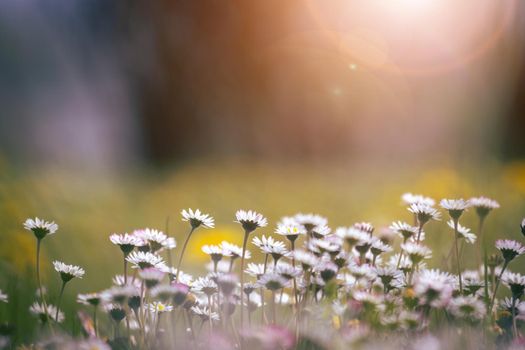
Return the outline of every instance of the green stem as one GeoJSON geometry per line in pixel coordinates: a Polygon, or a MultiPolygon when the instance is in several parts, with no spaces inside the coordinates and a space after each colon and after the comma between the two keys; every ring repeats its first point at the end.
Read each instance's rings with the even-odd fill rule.
{"type": "Polygon", "coordinates": [[[179,260],[177,267],[176,281],[178,282],[179,272],[180,274],[180,269],[185,251],[190,238],[195,228],[192,227],[188,235],[187,236],[183,246],[179,260]]]}
{"type": "Polygon", "coordinates": [[[456,219],[454,222],[454,227],[455,235],[454,242],[456,255],[457,265],[458,274],[459,278],[459,282],[460,294],[462,294],[462,278],[460,264],[460,258],[458,246],[457,240],[458,242],[458,223],[456,219]]]}
{"type": "Polygon", "coordinates": [[[98,337],[98,333],[97,316],[97,306],[94,306],[93,316],[93,320],[94,326],[95,336],[98,337]]]}
{"type": "Polygon", "coordinates": [[[518,332],[516,320],[516,314],[515,309],[516,309],[515,305],[516,301],[516,299],[513,295],[512,300],[512,322],[514,334],[515,339],[519,338],[518,337],[518,332]]]}
{"type": "Polygon", "coordinates": [[[59,323],[58,322],[58,319],[59,311],[63,294],[65,288],[66,282],[63,282],[61,288],[58,301],[57,304],[55,318],[55,322],[59,323]]]}
{"type": "Polygon", "coordinates": [[[249,233],[250,232],[246,231],[245,232],[242,249],[242,253],[240,267],[240,324],[241,330],[244,326],[244,319],[243,315],[244,303],[243,304],[244,296],[244,264],[246,247],[248,239],[249,233]]]}
{"type": "Polygon", "coordinates": [[[501,271],[496,282],[495,287],[492,298],[490,303],[489,310],[492,314],[492,310],[494,305],[496,295],[501,281],[502,276],[508,264],[508,261],[505,261],[501,271]]]}

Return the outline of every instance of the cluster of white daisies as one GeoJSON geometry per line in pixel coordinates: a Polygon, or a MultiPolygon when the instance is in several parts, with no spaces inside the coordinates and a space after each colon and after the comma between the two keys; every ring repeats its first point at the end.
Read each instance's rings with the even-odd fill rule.
{"type": "MultiPolygon", "coordinates": [[[[387,228],[376,230],[369,222],[359,222],[347,227],[329,228],[327,218],[313,214],[299,214],[281,219],[276,225],[274,235],[255,236],[254,231],[268,226],[268,220],[258,212],[238,210],[234,221],[240,224],[243,244],[239,246],[225,241],[217,245],[204,245],[201,250],[210,257],[206,275],[195,278],[181,270],[186,247],[196,228],[214,228],[214,218],[198,210],[182,210],[182,220],[189,223],[188,233],[174,265],[172,252],[177,246],[175,239],[158,230],[143,229],[128,233],[111,235],[110,240],[122,252],[123,274],[115,276],[111,288],[100,292],[78,295],[78,302],[92,307],[92,317],[82,314],[85,334],[92,340],[109,339],[109,344],[122,339],[139,348],[160,348],[172,345],[210,347],[212,343],[242,348],[255,342],[266,348],[292,347],[313,329],[323,330],[327,343],[336,338],[345,342],[354,342],[376,331],[394,331],[417,332],[428,329],[431,322],[442,320],[467,327],[488,326],[494,336],[509,341],[520,338],[522,321],[525,317],[525,304],[522,300],[525,288],[525,276],[509,271],[509,264],[525,252],[525,247],[515,240],[497,240],[495,246],[499,253],[489,255],[485,246],[481,243],[485,218],[500,205],[489,198],[445,199],[439,202],[440,211],[432,198],[407,193],[401,197],[411,215],[407,221],[395,221],[387,228]],[[432,251],[425,243],[427,225],[440,220],[443,214],[448,216],[447,226],[451,233],[451,247],[443,270],[428,268],[426,262],[432,255],[432,251]],[[465,270],[461,268],[463,244],[476,244],[479,270],[465,270]],[[468,209],[474,210],[479,222],[477,235],[459,222],[468,209]],[[97,316],[99,309],[104,310],[112,326],[99,330],[97,316]],[[508,297],[496,299],[500,284],[508,288],[508,297]],[[259,251],[260,261],[245,263],[253,257],[250,246],[259,251]]],[[[53,265],[63,281],[57,306],[49,304],[42,292],[30,311],[51,328],[65,319],[59,308],[63,290],[68,282],[85,274],[82,268],[56,261],[53,265]]],[[[23,225],[37,237],[37,252],[43,238],[56,232],[58,225],[37,219],[28,221],[23,225]]],[[[0,301],[7,302],[7,296],[0,291],[0,301]]],[[[525,236],[525,220],[520,226],[525,236]]],[[[42,287],[37,272],[40,291],[42,287]]]]}

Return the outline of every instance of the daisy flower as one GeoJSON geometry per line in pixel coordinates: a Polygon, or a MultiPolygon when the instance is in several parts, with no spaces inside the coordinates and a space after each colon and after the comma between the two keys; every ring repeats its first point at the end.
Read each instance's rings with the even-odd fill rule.
{"type": "MultiPolygon", "coordinates": [[[[291,219],[298,224],[303,226],[307,231],[311,231],[315,228],[326,226],[328,222],[326,218],[317,214],[309,213],[308,214],[298,213],[291,219]]],[[[284,224],[287,224],[283,218],[280,222],[284,224]]]]}
{"type": "Polygon", "coordinates": [[[470,205],[469,206],[469,202],[464,200],[465,199],[442,199],[440,202],[440,206],[444,209],[448,210],[450,217],[455,221],[457,221],[464,211],[468,209],[470,205]]]}
{"type": "Polygon", "coordinates": [[[319,260],[319,258],[313,254],[309,252],[302,250],[295,250],[292,254],[296,262],[297,262],[302,265],[303,270],[307,270],[311,268],[317,264],[319,260]]]}
{"type": "MultiPolygon", "coordinates": [[[[226,241],[222,241],[221,243],[221,247],[225,256],[228,256],[232,258],[230,259],[236,259],[242,256],[243,251],[242,247],[236,245],[228,242],[226,241]]],[[[251,255],[250,251],[246,250],[244,253],[244,258],[246,259],[250,259],[251,255]]]]}
{"type": "Polygon", "coordinates": [[[252,243],[256,246],[261,249],[264,254],[276,254],[282,256],[286,255],[288,253],[284,242],[275,240],[272,236],[267,237],[263,235],[262,238],[256,237],[252,238],[252,243]]]}
{"type": "Polygon", "coordinates": [[[419,194],[405,193],[401,196],[402,201],[407,205],[418,204],[416,203],[423,204],[428,206],[432,206],[436,205],[434,199],[419,194]]]}
{"type": "Polygon", "coordinates": [[[327,226],[325,225],[321,225],[323,226],[317,226],[311,229],[311,233],[314,238],[321,239],[324,237],[325,237],[331,233],[331,229],[327,226]]]}
{"type": "Polygon", "coordinates": [[[154,267],[150,267],[150,268],[141,269],[139,272],[139,277],[144,281],[146,286],[149,288],[151,288],[161,282],[165,275],[165,272],[161,271],[161,270],[154,267]]]}
{"type": "Polygon", "coordinates": [[[496,248],[500,251],[504,259],[507,264],[515,258],[525,253],[525,247],[520,243],[516,241],[512,240],[497,240],[495,244],[496,248]]]}
{"type": "Polygon", "coordinates": [[[77,302],[81,304],[94,306],[98,306],[101,302],[102,300],[102,296],[98,293],[89,293],[87,294],[78,294],[77,298],[77,302]]]}
{"type": "Polygon", "coordinates": [[[455,286],[455,280],[453,276],[445,272],[437,270],[422,270],[416,274],[413,288],[415,294],[418,298],[421,305],[426,305],[437,308],[444,307],[450,302],[455,286]]]}
{"type": "Polygon", "coordinates": [[[518,273],[507,272],[502,276],[502,281],[511,291],[514,298],[518,300],[523,296],[525,288],[525,276],[518,273]]]}
{"type": "Polygon", "coordinates": [[[410,259],[413,265],[416,265],[424,259],[431,259],[432,251],[427,247],[417,243],[407,242],[402,244],[401,243],[401,248],[404,252],[410,259]]]}
{"type": "Polygon", "coordinates": [[[205,245],[201,247],[202,252],[210,256],[212,261],[214,262],[218,262],[222,259],[225,254],[224,250],[221,246],[215,245],[205,245]]]}
{"type": "Polygon", "coordinates": [[[522,234],[525,236],[525,218],[524,218],[521,223],[520,226],[522,234]]]}
{"type": "Polygon", "coordinates": [[[81,267],[73,265],[68,265],[62,262],[56,261],[54,261],[53,264],[55,269],[60,275],[63,282],[65,283],[69,281],[74,278],[81,278],[84,276],[85,272],[81,267]]]}
{"type": "Polygon", "coordinates": [[[476,297],[470,296],[459,296],[451,300],[447,308],[448,310],[454,317],[471,321],[481,321],[485,317],[486,311],[486,307],[484,303],[476,297]]]}
{"type": "Polygon", "coordinates": [[[238,210],[236,213],[236,218],[235,222],[240,223],[245,231],[245,232],[249,233],[253,231],[258,228],[267,226],[267,219],[262,215],[256,212],[251,210],[247,211],[243,210],[238,210]]]}
{"type": "Polygon", "coordinates": [[[196,229],[197,227],[202,226],[206,228],[214,228],[214,218],[207,214],[202,213],[198,208],[194,211],[190,208],[187,210],[181,210],[182,220],[190,223],[192,229],[196,229]]]}
{"type": "Polygon", "coordinates": [[[265,273],[264,268],[265,270],[264,264],[248,263],[247,267],[245,270],[246,273],[251,276],[258,278],[265,273]]]}
{"type": "Polygon", "coordinates": [[[119,246],[126,257],[135,247],[139,247],[145,244],[143,240],[135,235],[131,235],[127,233],[123,234],[112,234],[109,238],[112,243],[119,246]]]}
{"type": "Polygon", "coordinates": [[[105,304],[103,308],[107,311],[110,316],[117,324],[121,321],[126,317],[126,311],[121,305],[115,304],[105,304]]]}
{"type": "Polygon", "coordinates": [[[411,238],[417,235],[418,232],[418,228],[409,224],[405,222],[399,221],[395,222],[393,222],[389,228],[396,233],[406,241],[411,238]]]}
{"type": "Polygon", "coordinates": [[[257,281],[257,283],[259,286],[267,288],[269,290],[274,292],[287,286],[288,284],[288,280],[280,275],[280,274],[275,273],[271,272],[273,273],[267,273],[262,275],[257,281]]]}
{"type": "Polygon", "coordinates": [[[151,252],[156,252],[163,248],[168,244],[172,245],[173,244],[163,232],[155,229],[145,228],[147,229],[134,230],[133,235],[140,239],[147,244],[148,244],[151,252]]]}
{"type": "Polygon", "coordinates": [[[159,256],[153,253],[147,252],[133,252],[125,259],[133,265],[133,268],[143,269],[148,268],[155,267],[160,269],[165,265],[163,259],[159,256]]]}
{"type": "Polygon", "coordinates": [[[0,289],[0,302],[8,303],[8,295],[3,293],[2,289],[1,291],[0,289]]]}
{"type": "Polygon", "coordinates": [[[365,232],[360,230],[353,227],[348,228],[344,227],[340,227],[336,229],[335,234],[346,242],[350,247],[354,247],[354,246],[362,243],[363,242],[368,242],[370,236],[365,232]]]}
{"type": "Polygon", "coordinates": [[[37,216],[34,220],[29,218],[24,222],[24,228],[29,231],[32,231],[36,238],[40,240],[47,236],[55,233],[58,229],[58,225],[53,222],[49,222],[39,219],[37,216]]]}
{"type": "Polygon", "coordinates": [[[411,205],[407,210],[411,212],[416,215],[418,222],[421,227],[430,220],[440,220],[440,213],[434,208],[428,205],[420,203],[416,203],[411,205]]]}
{"type": "MultiPolygon", "coordinates": [[[[475,234],[470,231],[470,229],[463,226],[458,223],[457,228],[458,238],[464,238],[466,242],[472,244],[476,241],[477,237],[475,234]]],[[[447,222],[448,226],[454,230],[455,228],[455,224],[453,220],[452,219],[447,222]]]]}
{"type": "Polygon", "coordinates": [[[500,207],[499,203],[497,201],[484,197],[472,197],[474,198],[470,198],[468,202],[469,202],[470,206],[475,208],[477,214],[480,218],[484,218],[485,217],[494,209],[496,209],[500,207]]]}
{"type": "Polygon", "coordinates": [[[314,271],[318,272],[324,282],[326,283],[336,277],[338,269],[337,265],[330,260],[328,259],[321,259],[321,261],[315,266],[314,267],[314,271]]]}
{"type": "Polygon", "coordinates": [[[230,296],[233,292],[236,287],[237,287],[238,279],[237,275],[229,273],[227,274],[223,274],[219,275],[216,282],[224,296],[230,296]]]}
{"type": "Polygon", "coordinates": [[[300,235],[304,235],[308,232],[307,231],[304,226],[297,223],[293,223],[289,224],[279,224],[276,229],[275,233],[286,237],[286,238],[292,242],[294,242],[300,235]]]}
{"type": "Polygon", "coordinates": [[[298,277],[301,273],[301,270],[285,262],[279,262],[275,267],[272,272],[276,273],[288,280],[298,277]]]}
{"type": "Polygon", "coordinates": [[[392,247],[384,243],[380,240],[378,239],[374,239],[371,245],[370,250],[373,255],[373,256],[377,256],[380,254],[392,251],[392,247]]]}
{"type": "Polygon", "coordinates": [[[218,289],[217,285],[214,280],[208,277],[199,277],[192,285],[192,290],[196,292],[204,293],[205,295],[210,296],[216,293],[217,293],[218,289]]]}
{"type": "Polygon", "coordinates": [[[167,304],[162,302],[156,301],[154,301],[148,305],[148,310],[149,308],[150,312],[159,314],[162,313],[169,312],[173,310],[173,306],[171,304],[167,304]]]}
{"type": "Polygon", "coordinates": [[[36,302],[31,305],[29,309],[30,313],[37,317],[42,323],[46,323],[50,320],[55,319],[55,315],[58,315],[55,322],[62,323],[65,317],[62,311],[58,310],[54,305],[50,304],[45,305],[36,302]]]}
{"type": "Polygon", "coordinates": [[[367,233],[370,235],[372,235],[374,230],[374,226],[371,223],[367,222],[358,222],[353,225],[353,227],[357,229],[367,233]]]}
{"type": "Polygon", "coordinates": [[[216,312],[210,312],[210,311],[209,307],[205,306],[200,306],[196,305],[198,306],[193,306],[189,309],[193,312],[193,314],[201,318],[201,321],[205,322],[210,320],[210,317],[212,321],[218,321],[219,319],[219,314],[216,312]]]}

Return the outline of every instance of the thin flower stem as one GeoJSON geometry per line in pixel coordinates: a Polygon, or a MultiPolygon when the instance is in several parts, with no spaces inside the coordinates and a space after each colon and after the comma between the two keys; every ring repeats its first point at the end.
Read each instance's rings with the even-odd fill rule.
{"type": "Polygon", "coordinates": [[[515,304],[517,299],[513,296],[512,299],[512,321],[514,336],[516,340],[518,337],[518,332],[516,318],[516,309],[515,304]]]}
{"type": "Polygon", "coordinates": [[[58,322],[59,309],[60,307],[62,298],[66,283],[67,282],[63,282],[61,288],[57,304],[55,316],[55,322],[59,323],[58,322]]]}
{"type": "Polygon", "coordinates": [[[40,259],[41,243],[41,239],[37,239],[36,260],[36,273],[38,288],[42,304],[44,308],[45,313],[48,314],[47,308],[47,304],[45,299],[43,290],[41,282],[40,271],[40,259]]]}
{"type": "Polygon", "coordinates": [[[457,267],[459,279],[459,283],[460,293],[461,295],[463,290],[462,285],[462,278],[460,264],[460,257],[458,245],[457,240],[458,242],[458,224],[457,220],[454,220],[454,228],[455,234],[454,241],[456,256],[457,267]]]}
{"type": "Polygon", "coordinates": [[[496,282],[495,287],[492,298],[490,303],[489,310],[492,314],[492,310],[494,305],[496,295],[501,281],[502,276],[504,272],[508,265],[508,261],[506,259],[496,282]]]}
{"type": "Polygon", "coordinates": [[[243,304],[244,296],[244,264],[246,247],[249,234],[249,231],[245,230],[245,233],[243,243],[241,260],[240,269],[240,324],[241,330],[244,326],[244,320],[243,316],[244,302],[243,304]]]}
{"type": "Polygon", "coordinates": [[[212,314],[212,304],[211,295],[208,295],[208,307],[209,313],[208,317],[209,321],[209,329],[210,337],[211,337],[213,330],[212,314]]]}
{"type": "Polygon", "coordinates": [[[127,263],[126,256],[124,256],[123,268],[124,272],[124,284],[127,285],[127,263]]]}
{"type": "Polygon", "coordinates": [[[276,325],[276,301],[275,303],[276,295],[275,290],[272,290],[272,297],[271,301],[272,305],[272,324],[276,325]]]}
{"type": "Polygon", "coordinates": [[[178,283],[179,272],[180,274],[180,269],[185,251],[188,243],[192,234],[195,229],[196,228],[192,227],[184,242],[183,246],[179,260],[177,267],[177,273],[175,279],[178,283]]]}
{"type": "Polygon", "coordinates": [[[94,326],[95,336],[98,337],[98,332],[97,315],[97,311],[98,307],[96,306],[94,306],[93,315],[93,322],[94,326]]]}
{"type": "MultiPolygon", "coordinates": [[[[265,322],[265,307],[264,292],[264,288],[261,287],[260,289],[261,297],[261,324],[262,326],[265,322]]],[[[266,273],[269,256],[269,254],[266,254],[265,257],[263,271],[263,273],[266,273]]]]}

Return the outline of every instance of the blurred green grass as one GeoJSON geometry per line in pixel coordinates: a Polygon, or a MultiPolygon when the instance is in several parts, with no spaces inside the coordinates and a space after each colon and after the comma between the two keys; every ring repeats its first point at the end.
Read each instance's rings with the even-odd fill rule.
{"type": "MultiPolygon", "coordinates": [[[[216,230],[198,230],[192,239],[183,269],[192,273],[202,272],[206,258],[199,250],[204,243],[217,243],[224,239],[239,243],[242,239],[241,230],[233,223],[235,211],[240,208],[258,210],[268,217],[270,226],[256,234],[271,234],[279,217],[300,212],[315,212],[328,217],[331,228],[359,221],[370,221],[378,228],[387,226],[394,220],[410,220],[411,216],[400,203],[400,195],[405,192],[423,193],[438,200],[445,197],[456,198],[484,195],[498,200],[503,207],[490,215],[485,229],[489,244],[501,237],[520,239],[519,224],[525,213],[525,163],[491,164],[483,168],[466,167],[456,170],[449,166],[395,167],[391,168],[356,164],[346,167],[327,162],[321,165],[254,162],[250,160],[208,160],[183,164],[168,170],[145,170],[131,174],[96,175],[54,170],[20,170],[0,162],[0,224],[3,242],[0,246],[0,288],[9,292],[11,301],[8,305],[0,305],[0,318],[17,323],[16,339],[30,339],[35,323],[26,311],[35,298],[34,269],[35,240],[31,233],[24,230],[22,224],[26,218],[36,216],[57,222],[60,227],[58,232],[44,240],[42,263],[44,280],[53,302],[58,291],[59,277],[52,270],[52,261],[56,259],[85,267],[87,276],[68,285],[64,305],[68,329],[78,328],[72,317],[76,293],[98,291],[110,285],[112,275],[121,272],[121,252],[109,243],[108,236],[114,232],[129,232],[137,228],[150,227],[164,230],[169,217],[169,234],[175,236],[180,244],[187,231],[187,224],[180,220],[180,210],[187,207],[198,208],[216,217],[216,230]]],[[[450,249],[452,234],[444,222],[430,224],[427,230],[427,243],[434,251],[432,265],[438,266],[450,249]]],[[[466,248],[463,262],[466,268],[475,268],[473,249],[466,248]]],[[[475,214],[470,211],[461,222],[476,232],[477,226],[475,214]]]]}

